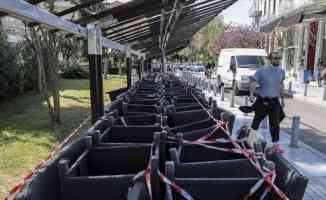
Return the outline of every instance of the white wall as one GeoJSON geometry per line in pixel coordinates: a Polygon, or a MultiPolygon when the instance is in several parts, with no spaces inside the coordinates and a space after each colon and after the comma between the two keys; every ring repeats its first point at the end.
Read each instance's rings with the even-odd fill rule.
{"type": "Polygon", "coordinates": [[[264,2],[266,1],[266,7],[267,9],[265,13],[263,11],[262,23],[270,21],[281,16],[289,14],[295,10],[306,5],[307,5],[315,2],[319,0],[276,0],[276,10],[275,14],[273,11],[274,7],[274,0],[263,0],[259,0],[261,4],[261,10],[264,10],[264,2]]]}

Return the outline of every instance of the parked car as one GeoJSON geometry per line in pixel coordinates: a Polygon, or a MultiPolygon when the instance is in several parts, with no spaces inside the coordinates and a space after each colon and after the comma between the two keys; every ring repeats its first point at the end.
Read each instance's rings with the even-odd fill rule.
{"type": "Polygon", "coordinates": [[[243,91],[247,91],[250,89],[249,84],[250,82],[248,77],[253,76],[257,69],[266,65],[268,61],[267,60],[267,52],[263,49],[249,49],[243,48],[238,49],[222,49],[219,56],[219,60],[216,74],[221,75],[221,81],[224,83],[225,87],[232,87],[233,79],[235,82],[236,92],[243,91]]]}
{"type": "Polygon", "coordinates": [[[190,69],[190,70],[192,73],[192,74],[201,78],[203,78],[205,75],[205,66],[201,65],[192,65],[190,69]]]}

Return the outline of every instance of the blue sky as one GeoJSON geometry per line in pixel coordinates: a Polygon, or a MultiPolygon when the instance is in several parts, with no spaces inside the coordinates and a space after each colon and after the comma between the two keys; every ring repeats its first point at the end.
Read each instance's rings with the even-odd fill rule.
{"type": "Polygon", "coordinates": [[[253,6],[252,0],[240,0],[234,4],[230,7],[221,13],[221,15],[223,15],[226,22],[229,23],[231,22],[234,23],[242,25],[240,24],[250,24],[251,22],[251,21],[248,14],[249,9],[253,6]]]}

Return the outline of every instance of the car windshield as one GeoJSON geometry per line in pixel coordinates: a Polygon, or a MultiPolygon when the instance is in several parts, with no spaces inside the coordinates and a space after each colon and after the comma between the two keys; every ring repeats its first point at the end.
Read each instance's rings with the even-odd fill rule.
{"type": "Polygon", "coordinates": [[[258,68],[265,65],[266,61],[266,57],[262,56],[237,56],[236,59],[237,59],[237,63],[239,68],[258,68]]]}

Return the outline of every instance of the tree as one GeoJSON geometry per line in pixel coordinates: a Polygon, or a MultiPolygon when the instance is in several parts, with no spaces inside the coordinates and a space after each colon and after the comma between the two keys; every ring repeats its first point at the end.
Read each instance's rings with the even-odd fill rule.
{"type": "Polygon", "coordinates": [[[79,42],[77,41],[73,38],[65,38],[65,39],[61,41],[57,41],[59,42],[60,51],[63,57],[64,62],[65,61],[64,65],[65,64],[67,68],[72,66],[79,62],[80,61],[79,59],[81,56],[82,52],[81,51],[82,47],[82,42],[79,42]]]}
{"type": "Polygon", "coordinates": [[[215,40],[223,34],[225,29],[226,29],[226,25],[224,22],[222,17],[216,17],[194,35],[192,39],[191,44],[186,48],[177,53],[173,57],[176,57],[184,59],[184,61],[192,62],[196,62],[200,61],[204,63],[210,63],[214,62],[215,59],[216,61],[216,53],[212,47],[213,47],[215,40]]]}
{"type": "Polygon", "coordinates": [[[14,47],[11,46],[7,41],[5,34],[1,33],[0,34],[0,98],[4,97],[15,90],[15,87],[17,79],[18,70],[17,57],[17,53],[14,47]]]}
{"type": "Polygon", "coordinates": [[[213,50],[218,54],[219,53],[221,49],[230,48],[261,48],[261,43],[260,43],[262,35],[251,27],[249,26],[232,26],[234,27],[230,27],[227,31],[226,30],[222,36],[217,38],[213,46],[213,50]]]}
{"type": "MultiPolygon", "coordinates": [[[[46,29],[40,26],[34,26],[29,29],[29,33],[26,34],[26,38],[29,42],[34,52],[37,61],[40,80],[42,87],[40,91],[45,102],[46,101],[52,126],[55,126],[61,124],[60,109],[59,79],[59,63],[60,41],[65,40],[64,36],[59,33],[54,32],[46,29]]],[[[44,5],[50,12],[55,12],[55,0],[48,0],[44,5]]]]}

